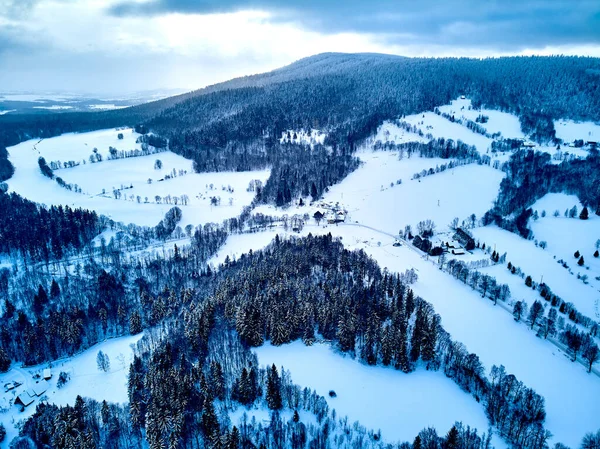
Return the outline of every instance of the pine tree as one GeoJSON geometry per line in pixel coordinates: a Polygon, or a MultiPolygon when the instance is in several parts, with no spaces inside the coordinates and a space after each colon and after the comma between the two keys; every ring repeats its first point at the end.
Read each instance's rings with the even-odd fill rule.
{"type": "Polygon", "coordinates": [[[57,282],[53,279],[51,285],[50,292],[50,296],[52,299],[56,299],[60,294],[61,293],[60,288],[57,282]]]}
{"type": "Polygon", "coordinates": [[[222,368],[219,362],[213,361],[210,366],[210,381],[211,397],[216,398],[223,400],[225,397],[225,382],[222,368]]]}
{"type": "Polygon", "coordinates": [[[281,387],[281,383],[279,375],[274,363],[268,373],[267,382],[267,386],[266,399],[268,406],[271,410],[280,410],[282,407],[281,387]]]}
{"type": "Polygon", "coordinates": [[[129,321],[129,331],[131,335],[135,335],[141,332],[142,332],[141,316],[140,316],[139,312],[135,311],[131,314],[129,321]]]}
{"type": "Polygon", "coordinates": [[[410,356],[410,361],[414,363],[418,360],[421,355],[421,346],[423,342],[423,338],[425,334],[426,319],[423,313],[423,307],[419,306],[417,309],[415,322],[413,327],[413,331],[411,339],[410,356]]]}
{"type": "Polygon", "coordinates": [[[585,262],[583,256],[580,256],[580,257],[577,263],[578,263],[579,266],[583,266],[585,262]]]}
{"type": "Polygon", "coordinates": [[[446,436],[442,444],[442,449],[458,449],[459,447],[459,434],[455,424],[449,431],[446,436]]]}
{"type": "Polygon", "coordinates": [[[543,315],[544,310],[543,306],[541,302],[536,300],[531,307],[529,314],[529,320],[531,324],[531,329],[533,329],[536,324],[538,319],[543,315]]]}
{"type": "Polygon", "coordinates": [[[581,212],[579,216],[580,219],[583,220],[587,220],[589,217],[589,213],[587,207],[584,207],[581,212]]]}
{"type": "Polygon", "coordinates": [[[418,434],[414,441],[412,445],[412,449],[422,449],[421,438],[418,434]]]}
{"type": "Polygon", "coordinates": [[[238,449],[240,445],[240,433],[237,427],[233,426],[231,431],[228,436],[227,440],[226,449],[238,449]]]}
{"type": "Polygon", "coordinates": [[[212,401],[209,400],[205,402],[203,411],[201,419],[201,429],[206,439],[211,440],[219,433],[219,425],[212,401]]]}

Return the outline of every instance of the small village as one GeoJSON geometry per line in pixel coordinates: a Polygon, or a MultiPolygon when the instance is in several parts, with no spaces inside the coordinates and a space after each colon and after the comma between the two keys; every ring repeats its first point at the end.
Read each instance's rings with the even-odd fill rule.
{"type": "Polygon", "coordinates": [[[41,401],[44,394],[50,387],[50,381],[52,378],[52,372],[50,368],[44,368],[41,374],[37,373],[32,376],[32,384],[29,385],[28,379],[24,379],[25,383],[14,380],[4,384],[4,394],[2,400],[0,400],[0,409],[6,409],[15,406],[19,406],[21,411],[23,411],[37,400],[41,401]]]}

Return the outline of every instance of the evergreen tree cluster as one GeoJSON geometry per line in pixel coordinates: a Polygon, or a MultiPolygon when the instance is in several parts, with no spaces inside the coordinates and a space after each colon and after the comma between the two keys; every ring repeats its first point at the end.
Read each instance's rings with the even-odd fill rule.
{"type": "MultiPolygon", "coordinates": [[[[150,447],[179,447],[218,446],[229,442],[277,447],[294,442],[298,448],[312,444],[321,447],[332,437],[339,445],[353,437],[332,433],[337,423],[330,416],[324,399],[292,385],[287,374],[273,366],[265,370],[259,369],[248,347],[260,345],[267,339],[276,345],[299,339],[310,345],[318,337],[330,340],[342,350],[371,365],[388,365],[409,373],[418,366],[443,372],[487,407],[494,407],[488,414],[509,441],[527,449],[543,447],[548,436],[544,429],[543,399],[522,385],[508,396],[494,394],[495,382],[487,378],[478,357],[448,335],[431,305],[415,295],[399,276],[382,271],[363,251],[349,251],[338,241],[329,236],[285,240],[277,239],[267,249],[246,255],[221,267],[218,271],[191,281],[197,289],[176,295],[170,289],[155,295],[150,282],[140,278],[137,282],[143,320],[162,325],[150,329],[151,337],[142,339],[130,370],[128,391],[130,404],[124,415],[117,408],[94,406],[95,416],[85,414],[83,419],[70,415],[70,424],[66,428],[44,424],[56,418],[62,409],[44,405],[23,428],[22,437],[40,441],[63,441],[56,438],[74,438],[77,446],[83,438],[99,447],[138,447],[143,434],[150,447]],[[260,431],[246,427],[235,430],[224,420],[218,409],[234,402],[249,406],[259,400],[275,412],[268,429],[260,431]],[[306,439],[294,418],[288,430],[274,431],[284,425],[278,412],[282,408],[304,409],[316,414],[320,431],[305,430],[306,439]],[[98,415],[104,416],[111,425],[99,424],[98,415]],[[521,409],[537,403],[535,411],[521,409]]],[[[448,437],[440,438],[432,428],[422,432],[419,438],[437,448],[460,437],[470,441],[468,447],[481,448],[485,439],[459,425],[448,437]]],[[[101,272],[102,300],[114,307],[123,295],[120,280],[101,272]]],[[[165,276],[157,285],[175,285],[175,276],[165,276]]],[[[372,433],[369,439],[376,448],[380,439],[372,433]]],[[[66,290],[54,287],[49,289],[62,296],[66,290]]],[[[181,267],[173,258],[168,264],[181,267]]]]}
{"type": "Polygon", "coordinates": [[[600,215],[600,179],[597,175],[600,171],[600,154],[596,151],[591,151],[587,158],[564,161],[559,164],[551,163],[550,154],[525,150],[517,150],[501,168],[507,173],[500,185],[500,191],[493,208],[484,217],[484,225],[494,223],[513,232],[517,232],[525,238],[530,238],[531,232],[527,226],[527,222],[533,211],[528,207],[547,193],[564,193],[576,195],[584,205],[600,215]],[[510,220],[503,218],[510,215],[516,216],[516,220],[510,220]]]}
{"type": "Polygon", "coordinates": [[[62,258],[63,254],[71,250],[79,250],[100,232],[100,220],[95,212],[78,208],[72,209],[68,206],[54,206],[47,208],[25,199],[14,193],[7,194],[0,191],[0,253],[8,254],[16,252],[34,259],[48,260],[52,258],[62,258]]]}

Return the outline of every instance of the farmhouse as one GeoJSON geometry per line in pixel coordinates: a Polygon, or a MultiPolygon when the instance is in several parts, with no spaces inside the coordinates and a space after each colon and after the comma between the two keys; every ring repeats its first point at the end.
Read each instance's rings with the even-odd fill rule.
{"type": "Polygon", "coordinates": [[[52,375],[51,370],[50,368],[47,368],[43,370],[43,379],[47,380],[51,379],[52,375]]]}
{"type": "Polygon", "coordinates": [[[341,211],[336,212],[332,211],[327,220],[329,224],[334,224],[338,223],[343,222],[345,221],[346,217],[345,213],[341,211]]]}
{"type": "Polygon", "coordinates": [[[34,400],[28,393],[24,392],[23,391],[15,400],[15,405],[21,405],[25,407],[29,406],[34,400]]]}
{"type": "Polygon", "coordinates": [[[34,385],[32,389],[35,396],[39,397],[40,396],[47,391],[48,387],[48,382],[44,381],[41,382],[34,385]]]}
{"type": "Polygon", "coordinates": [[[458,228],[455,234],[454,233],[453,239],[460,243],[466,250],[471,250],[475,248],[475,242],[473,238],[466,231],[461,228],[458,228]]]}

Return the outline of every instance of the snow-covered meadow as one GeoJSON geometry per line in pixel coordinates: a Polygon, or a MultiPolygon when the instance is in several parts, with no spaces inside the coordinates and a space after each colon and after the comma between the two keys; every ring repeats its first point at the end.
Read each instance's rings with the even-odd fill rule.
{"type": "Polygon", "coordinates": [[[156,225],[170,208],[177,204],[182,210],[182,228],[188,224],[196,225],[211,222],[219,223],[225,219],[238,216],[243,208],[251,202],[255,193],[246,191],[251,180],[258,179],[265,182],[269,175],[269,170],[244,172],[194,173],[191,161],[168,151],[142,156],[109,160],[109,146],[121,151],[138,150],[142,147],[136,140],[140,136],[129,129],[110,129],[86,133],[74,133],[40,141],[30,140],[9,148],[10,159],[15,167],[15,174],[7,182],[10,189],[33,201],[48,205],[66,205],[91,209],[118,222],[150,226],[156,225]],[[41,155],[48,164],[55,161],[65,162],[74,161],[80,164],[73,167],[56,170],[55,175],[62,178],[67,184],[77,185],[81,192],[76,192],[59,186],[57,182],[43,176],[38,165],[38,159],[41,155]],[[90,163],[89,159],[95,148],[102,158],[101,162],[90,163]],[[219,205],[214,205],[213,196],[219,199],[219,205]],[[162,161],[159,168],[156,163],[157,159],[162,161]],[[123,133],[123,139],[118,138],[119,133],[123,133]]]}
{"type": "Polygon", "coordinates": [[[348,357],[334,352],[328,344],[316,344],[308,348],[300,340],[284,346],[264,345],[255,349],[261,365],[276,365],[290,371],[293,383],[313,389],[327,400],[329,407],[335,409],[340,417],[347,416],[350,422],[358,421],[368,429],[381,430],[382,439],[389,443],[412,440],[425,427],[433,426],[441,433],[445,433],[457,420],[478,429],[480,433],[487,431],[488,423],[482,407],[474,399],[441,373],[420,369],[408,375],[390,368],[367,366],[348,357]],[[338,395],[333,398],[328,394],[331,389],[338,395]],[[450,408],[439,404],[453,404],[450,408]]]}
{"type": "Polygon", "coordinates": [[[0,406],[7,411],[0,411],[0,421],[5,425],[7,432],[7,437],[0,447],[8,447],[9,443],[18,433],[17,426],[20,421],[27,418],[33,414],[38,403],[44,401],[61,405],[73,405],[78,395],[100,401],[104,400],[115,403],[128,403],[127,386],[127,378],[129,367],[133,359],[133,346],[142,337],[142,333],[137,335],[111,339],[98,344],[75,356],[40,365],[22,368],[14,364],[8,372],[0,374],[0,386],[17,381],[22,384],[18,387],[9,391],[0,393],[0,406]],[[25,392],[42,386],[46,391],[21,412],[19,405],[13,405],[17,396],[25,392]],[[110,362],[110,368],[108,372],[99,371],[96,360],[99,350],[108,355],[110,362]],[[56,387],[60,372],[64,372],[70,374],[70,380],[60,388],[56,387]],[[42,375],[45,368],[51,368],[52,378],[48,381],[33,378],[34,375],[42,375]]]}
{"type": "MultiPolygon", "coordinates": [[[[526,275],[530,275],[535,282],[544,282],[559,296],[568,302],[572,302],[579,311],[585,315],[594,319],[599,319],[598,300],[599,294],[598,289],[584,283],[558,263],[559,257],[555,259],[549,248],[545,250],[535,246],[534,241],[526,240],[517,235],[494,226],[476,228],[473,232],[474,237],[494,248],[502,254],[507,253],[507,261],[520,268],[526,275]]],[[[567,260],[573,270],[582,272],[587,271],[577,266],[577,261],[573,257],[574,249],[567,260]]],[[[523,280],[515,276],[521,282],[523,280]]],[[[590,248],[594,245],[590,243],[590,248]]]]}
{"type": "Polygon", "coordinates": [[[584,140],[584,142],[591,141],[600,142],[600,124],[589,122],[576,122],[572,120],[559,120],[554,122],[556,137],[570,143],[576,140],[584,140]]]}
{"type": "Polygon", "coordinates": [[[417,127],[425,134],[430,134],[435,138],[453,139],[455,141],[459,140],[469,145],[474,145],[481,154],[486,154],[491,147],[492,139],[480,134],[474,132],[459,123],[453,122],[433,112],[425,112],[425,113],[406,116],[403,120],[408,123],[417,127]]]}
{"type": "Polygon", "coordinates": [[[490,134],[500,133],[505,138],[526,138],[521,129],[519,118],[512,114],[502,111],[483,108],[479,109],[473,108],[471,100],[467,98],[460,98],[452,101],[449,105],[440,106],[438,109],[443,113],[454,115],[456,119],[465,119],[475,121],[480,115],[487,116],[487,122],[479,124],[490,134]]]}
{"type": "Polygon", "coordinates": [[[449,159],[415,157],[399,159],[397,151],[374,151],[366,150],[357,153],[363,164],[338,184],[334,185],[323,196],[323,200],[312,206],[297,207],[293,206],[287,209],[278,209],[272,206],[259,206],[255,212],[276,216],[308,213],[312,217],[315,211],[324,209],[319,205],[323,203],[336,204],[348,211],[347,221],[355,222],[391,233],[397,233],[407,225],[415,229],[418,222],[429,219],[434,220],[438,231],[446,231],[448,226],[455,217],[461,222],[472,214],[480,217],[490,208],[497,195],[504,173],[485,165],[471,164],[454,168],[418,179],[412,179],[414,174],[449,163],[449,159]]]}

